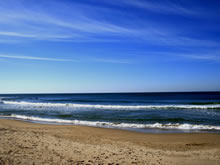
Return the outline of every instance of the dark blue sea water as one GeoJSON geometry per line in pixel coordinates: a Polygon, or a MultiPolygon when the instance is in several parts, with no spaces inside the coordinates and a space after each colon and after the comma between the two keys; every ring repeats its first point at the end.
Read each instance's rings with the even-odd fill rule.
{"type": "Polygon", "coordinates": [[[90,126],[114,128],[135,130],[145,132],[201,132],[205,131],[212,132],[220,132],[220,92],[187,92],[182,93],[117,93],[95,94],[16,94],[0,95],[0,117],[21,120],[26,120],[34,122],[60,124],[86,125],[90,126]]]}

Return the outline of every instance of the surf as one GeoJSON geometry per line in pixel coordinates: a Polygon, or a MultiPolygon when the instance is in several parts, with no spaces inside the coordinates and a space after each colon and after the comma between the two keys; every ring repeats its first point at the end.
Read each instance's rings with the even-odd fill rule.
{"type": "Polygon", "coordinates": [[[187,124],[187,123],[182,124],[178,123],[169,123],[165,124],[157,122],[152,124],[144,124],[128,123],[110,122],[94,121],[74,120],[57,119],[47,118],[42,118],[33,116],[29,116],[12,114],[13,115],[8,116],[4,116],[4,118],[8,118],[24,120],[29,121],[35,121],[49,123],[65,124],[76,125],[89,126],[100,127],[119,128],[126,128],[145,129],[171,129],[190,130],[216,130],[216,131],[220,130],[220,126],[206,125],[187,124]]]}
{"type": "Polygon", "coordinates": [[[155,109],[220,109],[220,104],[196,105],[188,104],[190,105],[181,104],[159,105],[117,105],[107,104],[109,105],[101,104],[84,104],[66,103],[52,103],[46,102],[48,103],[40,102],[35,102],[17,101],[1,101],[3,104],[8,105],[26,106],[31,107],[45,107],[49,108],[50,107],[59,107],[78,108],[84,108],[89,109],[87,108],[96,109],[103,109],[122,110],[120,109],[129,110],[134,110],[155,109]]]}

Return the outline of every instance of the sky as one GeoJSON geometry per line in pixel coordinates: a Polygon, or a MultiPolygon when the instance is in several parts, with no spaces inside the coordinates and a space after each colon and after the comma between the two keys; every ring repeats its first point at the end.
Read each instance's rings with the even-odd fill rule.
{"type": "Polygon", "coordinates": [[[0,93],[79,93],[102,92],[163,92],[186,91],[220,91],[220,0],[209,1],[203,0],[90,0],[1,0],[0,5],[0,93]]]}

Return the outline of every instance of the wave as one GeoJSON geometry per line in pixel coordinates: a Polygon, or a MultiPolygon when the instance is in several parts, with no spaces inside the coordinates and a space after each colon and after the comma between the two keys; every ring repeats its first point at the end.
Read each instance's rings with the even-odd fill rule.
{"type": "MultiPolygon", "coordinates": [[[[49,99],[44,101],[53,102],[73,102],[88,103],[105,103],[110,101],[108,100],[102,100],[86,99],[51,99],[51,100],[49,99]]],[[[133,103],[136,101],[132,101],[118,100],[109,100],[115,103],[133,103]]],[[[148,103],[150,102],[138,101],[138,103],[148,103]]]]}
{"type": "Polygon", "coordinates": [[[16,119],[26,120],[42,122],[51,123],[70,124],[75,125],[90,126],[99,127],[118,128],[125,128],[152,129],[171,129],[190,130],[220,130],[220,126],[204,125],[184,124],[175,123],[177,124],[170,123],[166,124],[157,123],[151,124],[143,124],[123,123],[105,122],[93,121],[89,121],[75,120],[55,119],[43,118],[31,116],[19,115],[13,114],[9,116],[1,116],[4,117],[16,119]]]}
{"type": "Polygon", "coordinates": [[[46,108],[55,107],[59,107],[76,108],[83,108],[106,109],[126,109],[130,110],[147,109],[220,109],[220,104],[210,105],[180,105],[176,104],[168,105],[110,105],[92,104],[82,104],[64,103],[49,103],[37,102],[13,101],[2,101],[3,104],[11,105],[15,105],[33,107],[48,107],[46,108]]]}

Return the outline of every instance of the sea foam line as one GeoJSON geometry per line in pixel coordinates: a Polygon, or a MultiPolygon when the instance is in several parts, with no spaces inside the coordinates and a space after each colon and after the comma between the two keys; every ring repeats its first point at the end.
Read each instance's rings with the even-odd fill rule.
{"type": "Polygon", "coordinates": [[[101,127],[120,128],[130,128],[149,129],[171,129],[190,130],[220,130],[220,126],[204,125],[184,124],[174,123],[176,124],[171,123],[165,124],[158,123],[150,124],[145,124],[125,123],[115,123],[109,122],[89,121],[75,120],[55,119],[43,118],[31,116],[19,115],[13,114],[9,116],[1,116],[4,117],[16,119],[26,120],[44,122],[55,123],[68,124],[77,125],[88,126],[101,127]]]}
{"type": "Polygon", "coordinates": [[[40,103],[20,101],[21,102],[15,101],[3,101],[2,100],[3,104],[14,105],[26,106],[41,107],[61,107],[80,108],[86,108],[105,109],[172,109],[176,108],[181,109],[220,109],[220,104],[212,105],[174,105],[176,104],[170,105],[112,105],[88,104],[82,104],[64,103],[40,103]]]}

